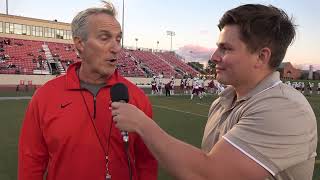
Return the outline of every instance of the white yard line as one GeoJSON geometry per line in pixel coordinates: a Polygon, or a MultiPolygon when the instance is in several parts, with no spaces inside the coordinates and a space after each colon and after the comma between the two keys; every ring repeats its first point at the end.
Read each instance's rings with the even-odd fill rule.
{"type": "Polygon", "coordinates": [[[207,104],[197,103],[195,104],[208,107],[209,107],[211,106],[207,104]]]}
{"type": "Polygon", "coordinates": [[[165,109],[172,111],[174,111],[182,113],[189,114],[202,117],[206,117],[207,119],[208,116],[203,115],[195,113],[193,113],[186,111],[179,110],[171,108],[165,106],[157,105],[151,105],[154,107],[165,109]]]}
{"type": "Polygon", "coordinates": [[[0,101],[3,100],[20,100],[27,99],[31,99],[31,96],[19,96],[15,97],[0,97],[0,101]]]}

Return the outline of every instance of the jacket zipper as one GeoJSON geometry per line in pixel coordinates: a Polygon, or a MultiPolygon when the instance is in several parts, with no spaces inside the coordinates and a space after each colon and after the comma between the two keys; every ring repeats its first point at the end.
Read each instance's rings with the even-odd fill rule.
{"type": "Polygon", "coordinates": [[[93,101],[94,99],[94,110],[93,119],[97,118],[96,117],[96,97],[95,95],[93,101]]]}

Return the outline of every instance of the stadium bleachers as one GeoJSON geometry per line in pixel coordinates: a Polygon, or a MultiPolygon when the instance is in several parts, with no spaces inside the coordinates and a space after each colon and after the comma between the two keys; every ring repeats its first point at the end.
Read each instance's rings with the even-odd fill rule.
{"type": "Polygon", "coordinates": [[[181,76],[181,73],[180,75],[175,71],[173,66],[172,66],[167,62],[160,58],[152,52],[135,50],[136,51],[130,51],[130,54],[136,58],[139,62],[140,63],[142,63],[147,66],[151,69],[153,74],[156,75],[163,73],[164,77],[169,78],[167,77],[176,76],[181,76]]]}
{"type": "Polygon", "coordinates": [[[128,77],[146,77],[146,75],[144,71],[139,67],[137,62],[130,54],[127,50],[121,50],[119,54],[118,55],[118,69],[121,75],[128,77]]]}
{"type": "Polygon", "coordinates": [[[75,48],[73,44],[56,43],[52,42],[48,42],[45,44],[47,44],[50,50],[53,57],[56,55],[57,55],[62,62],[67,62],[69,60],[76,62],[80,61],[80,58],[77,56],[75,48]]]}
{"type": "Polygon", "coordinates": [[[7,74],[14,73],[29,74],[33,74],[33,70],[39,68],[38,66],[37,68],[37,63],[40,59],[44,59],[45,56],[43,51],[41,51],[42,49],[41,44],[44,42],[36,41],[32,41],[28,40],[1,38],[0,40],[2,48],[1,49],[0,56],[3,57],[0,65],[1,69],[0,73],[9,73],[7,74]]]}
{"type": "Polygon", "coordinates": [[[193,76],[195,76],[199,73],[198,72],[188,65],[181,60],[175,53],[169,52],[163,52],[161,53],[157,53],[157,55],[161,57],[161,58],[165,60],[176,68],[178,68],[185,72],[193,76]]]}
{"type": "MultiPolygon", "coordinates": [[[[66,70],[69,64],[80,61],[82,60],[77,54],[73,44],[49,42],[8,38],[0,38],[1,45],[0,60],[0,73],[5,74],[33,74],[35,70],[48,70],[48,67],[46,66],[48,57],[52,57],[52,61],[61,63],[61,68],[66,70]]],[[[146,51],[122,49],[118,55],[118,70],[123,76],[132,77],[149,77],[163,73],[164,77],[168,78],[173,76],[177,78],[181,78],[186,73],[190,74],[194,76],[199,72],[193,69],[181,60],[178,56],[171,52],[157,53],[146,51]]]]}

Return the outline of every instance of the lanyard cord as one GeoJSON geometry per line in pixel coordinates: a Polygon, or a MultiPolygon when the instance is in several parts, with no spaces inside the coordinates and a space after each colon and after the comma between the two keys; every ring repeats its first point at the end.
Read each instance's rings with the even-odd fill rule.
{"type": "Polygon", "coordinates": [[[90,118],[91,123],[95,131],[96,136],[103,151],[105,155],[106,159],[106,164],[108,164],[109,160],[108,156],[109,152],[110,142],[112,126],[112,120],[110,123],[109,133],[108,138],[107,145],[107,149],[106,151],[99,136],[98,131],[94,123],[94,121],[91,115],[87,104],[81,89],[80,93],[82,97],[84,103],[86,107],[87,112],[90,118]]]}
{"type": "MultiPolygon", "coordinates": [[[[108,139],[107,152],[105,149],[103,145],[99,136],[98,131],[95,125],[92,117],[89,110],[88,106],[86,102],[83,94],[81,90],[80,92],[84,103],[85,103],[86,109],[90,118],[92,126],[94,127],[95,133],[101,147],[105,155],[106,156],[104,157],[108,157],[109,149],[110,145],[110,141],[112,126],[112,122],[111,120],[109,132],[108,139]]],[[[130,180],[132,179],[132,170],[130,162],[129,150],[129,146],[128,142],[125,142],[125,146],[127,157],[128,162],[129,176],[130,180]]],[[[108,159],[106,158],[106,164],[108,165],[109,158],[108,159]]],[[[109,175],[109,172],[107,172],[108,173],[109,175]]],[[[106,170],[108,171],[108,169],[106,170]]]]}
{"type": "MultiPolygon", "coordinates": [[[[111,136],[112,124],[113,121],[111,119],[109,133],[108,138],[108,142],[107,149],[106,151],[103,145],[99,136],[98,131],[94,123],[94,121],[91,115],[87,104],[81,89],[80,92],[81,95],[84,103],[86,107],[87,112],[90,118],[91,123],[95,131],[96,136],[103,151],[105,155],[106,166],[106,170],[107,172],[106,177],[110,178],[111,180],[111,177],[109,173],[108,167],[109,159],[108,155],[109,155],[110,140],[111,136]]],[[[132,180],[132,170],[130,162],[131,162],[130,159],[129,150],[129,146],[128,142],[125,142],[125,146],[127,157],[128,162],[129,176],[130,180],[132,180]]],[[[79,83],[80,85],[79,69],[77,69],[76,72],[79,79],[79,83]]]]}

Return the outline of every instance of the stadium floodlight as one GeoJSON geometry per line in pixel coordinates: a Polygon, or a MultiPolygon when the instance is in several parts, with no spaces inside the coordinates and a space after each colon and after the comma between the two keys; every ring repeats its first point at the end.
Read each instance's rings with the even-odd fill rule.
{"type": "Polygon", "coordinates": [[[157,51],[159,51],[158,47],[159,45],[159,41],[157,41],[157,51]]]}
{"type": "Polygon", "coordinates": [[[171,42],[170,51],[172,51],[172,37],[175,36],[175,32],[171,31],[166,31],[167,33],[167,35],[169,35],[171,39],[171,42]]]}

